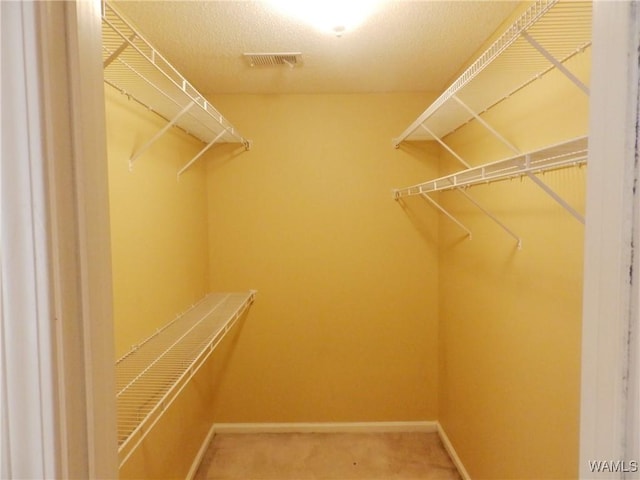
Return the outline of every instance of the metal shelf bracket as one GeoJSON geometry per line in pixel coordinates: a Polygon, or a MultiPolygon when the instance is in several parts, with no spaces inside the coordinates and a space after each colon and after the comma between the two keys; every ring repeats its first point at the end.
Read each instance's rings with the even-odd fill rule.
{"type": "Polygon", "coordinates": [[[137,34],[133,33],[128,39],[121,44],[121,46],[116,49],[103,63],[103,68],[108,67],[115,59],[119,57],[122,52],[131,44],[136,40],[137,34]]]}
{"type": "Polygon", "coordinates": [[[228,129],[221,132],[210,142],[194,157],[181,169],[179,171],[177,175],[179,177],[187,170],[207,151],[221,138],[224,136],[228,129]]]}
{"type": "Polygon", "coordinates": [[[543,181],[531,172],[527,172],[526,175],[537,185],[550,196],[559,204],[581,223],[584,225],[585,223],[585,217],[576,210],[561,197],[543,181]]]}
{"type": "Polygon", "coordinates": [[[437,209],[441,212],[457,225],[463,230],[465,231],[469,239],[472,239],[472,232],[463,224],[449,212],[429,196],[427,194],[423,193],[421,196],[437,209]]]}
{"type": "Polygon", "coordinates": [[[132,155],[129,161],[129,170],[132,170],[134,162],[157,140],[165,133],[174,126],[183,115],[188,112],[190,108],[194,106],[195,102],[191,101],[170,121],[159,131],[149,140],[132,155]]]}
{"type": "Polygon", "coordinates": [[[427,127],[423,124],[420,124],[420,127],[428,133],[444,148],[452,155],[461,163],[467,168],[471,167],[469,163],[468,163],[463,159],[453,150],[441,139],[436,135],[427,127]]]}
{"type": "Polygon", "coordinates": [[[530,35],[526,31],[522,31],[522,35],[527,41],[531,45],[571,81],[581,90],[588,96],[590,92],[589,88],[570,71],[558,60],[552,55],[530,35]]]}
{"type": "Polygon", "coordinates": [[[472,203],[490,218],[503,229],[503,230],[517,241],[517,248],[518,250],[522,249],[522,242],[521,238],[510,229],[500,220],[493,214],[480,204],[463,189],[461,188],[455,188],[462,194],[472,203]]]}
{"type": "Polygon", "coordinates": [[[520,150],[516,147],[510,142],[487,122],[482,118],[459,98],[457,95],[453,94],[451,98],[452,98],[460,105],[469,113],[499,140],[510,149],[515,153],[520,153],[520,150]]]}

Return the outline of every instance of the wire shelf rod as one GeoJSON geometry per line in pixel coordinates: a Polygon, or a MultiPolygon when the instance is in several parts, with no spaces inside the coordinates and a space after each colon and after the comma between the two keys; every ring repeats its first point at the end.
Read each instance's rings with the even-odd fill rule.
{"type": "Polygon", "coordinates": [[[479,184],[486,184],[525,176],[529,173],[536,174],[559,169],[580,166],[586,164],[587,160],[586,151],[583,156],[564,160],[560,160],[550,163],[545,166],[534,166],[527,168],[510,169],[498,174],[490,174],[486,173],[476,178],[460,181],[456,181],[445,177],[412,187],[408,187],[404,189],[396,190],[394,194],[400,197],[419,195],[426,193],[451,190],[460,187],[467,187],[479,184]]]}
{"type": "Polygon", "coordinates": [[[478,202],[462,188],[456,188],[456,190],[462,194],[472,203],[504,230],[508,234],[512,237],[517,241],[517,248],[519,251],[522,247],[522,241],[520,237],[516,234],[509,228],[499,219],[493,214],[484,207],[478,202]]]}
{"type": "Polygon", "coordinates": [[[529,172],[537,173],[586,164],[588,147],[587,136],[574,139],[524,154],[470,168],[453,174],[404,188],[394,190],[394,197],[401,197],[419,195],[426,193],[449,190],[459,187],[466,187],[484,183],[499,181],[522,176],[529,172]]]}
{"type": "MultiPolygon", "coordinates": [[[[194,91],[196,91],[166,59],[129,24],[123,18],[118,15],[119,19],[131,29],[134,33],[136,38],[144,42],[146,46],[150,49],[152,55],[148,55],[139,48],[111,22],[105,14],[103,21],[112,28],[112,30],[121,36],[123,40],[133,48],[162,74],[168,80],[184,93],[191,97],[187,87],[189,87],[194,91]],[[158,59],[162,60],[165,66],[177,77],[182,81],[179,83],[170,75],[164,71],[158,59]]],[[[207,101],[201,96],[198,98],[190,98],[203,108],[207,101]]],[[[109,6],[114,13],[116,12],[109,6]]]]}
{"type": "MultiPolygon", "coordinates": [[[[115,60],[139,78],[139,80],[147,84],[150,88],[154,89],[157,93],[165,98],[179,108],[181,107],[180,103],[173,98],[167,93],[148,79],[134,67],[119,57],[115,60]]],[[[158,113],[154,106],[146,103],[139,99],[134,95],[130,94],[127,89],[120,86],[109,79],[105,79],[105,82],[117,89],[129,97],[133,97],[146,108],[157,113],[158,113]]],[[[162,117],[169,121],[166,117],[162,117]]]]}
{"type": "MultiPolygon", "coordinates": [[[[132,73],[141,81],[145,83],[157,93],[161,98],[163,97],[177,108],[182,108],[184,105],[175,99],[151,81],[141,72],[129,63],[119,57],[116,61],[132,73]]],[[[160,113],[158,107],[143,102],[134,95],[129,93],[127,89],[121,86],[123,83],[117,84],[110,80],[105,78],[105,82],[128,96],[133,98],[147,109],[152,111],[160,116],[168,122],[172,121],[168,117],[160,113]]],[[[245,140],[235,132],[235,130],[214,108],[210,115],[217,115],[218,119],[216,124],[226,128],[234,136],[241,140],[246,147],[245,140]]],[[[184,126],[177,125],[186,133],[197,138],[204,143],[207,143],[206,137],[199,136],[184,126]]],[[[213,134],[217,135],[220,130],[207,123],[200,124],[213,134]]],[[[208,104],[201,105],[191,98],[187,104],[195,104],[205,110],[208,104]]],[[[190,113],[186,113],[197,122],[199,120],[190,113]]],[[[110,51],[104,47],[105,51],[110,51]]]]}
{"type": "Polygon", "coordinates": [[[441,139],[431,131],[428,127],[421,123],[420,127],[426,131],[444,148],[452,155],[461,163],[466,167],[469,168],[472,166],[467,162],[450,147],[441,139]]]}
{"type": "Polygon", "coordinates": [[[452,96],[470,82],[496,58],[520,37],[520,33],[530,27],[550,9],[558,0],[537,0],[530,8],[525,11],[523,15],[519,18],[471,65],[426,109],[401,135],[394,140],[395,146],[400,144],[439,109],[441,105],[448,101],[452,96]]]}
{"type": "Polygon", "coordinates": [[[527,176],[546,193],[550,196],[567,211],[575,218],[584,225],[585,223],[585,217],[581,214],[567,202],[544,182],[539,178],[532,173],[527,171],[527,176]]]}
{"type": "Polygon", "coordinates": [[[191,101],[170,121],[159,131],[150,139],[133,154],[129,160],[129,169],[131,170],[136,160],[158,139],[171,128],[175,125],[182,115],[188,112],[189,109],[195,105],[193,101],[191,101]]]}
{"type": "Polygon", "coordinates": [[[434,200],[426,193],[421,195],[421,196],[458,226],[465,231],[469,239],[472,239],[472,232],[462,223],[458,219],[445,209],[438,203],[434,200]]]}
{"type": "Polygon", "coordinates": [[[457,96],[454,93],[451,98],[452,98],[460,105],[470,114],[482,125],[490,132],[500,141],[515,153],[517,154],[521,151],[516,147],[475,112],[467,105],[457,96]]]}
{"type": "MultiPolygon", "coordinates": [[[[540,78],[556,68],[552,65],[548,65],[544,70],[530,78],[528,80],[514,88],[497,100],[486,107],[481,111],[477,112],[480,116],[496,106],[500,103],[508,99],[540,78]]],[[[577,48],[561,60],[562,63],[566,63],[567,61],[591,47],[591,42],[586,42],[586,43],[577,48]]],[[[468,122],[466,122],[450,132],[453,133],[453,132],[468,122]]]]}
{"type": "Polygon", "coordinates": [[[179,177],[193,165],[198,159],[218,141],[227,131],[226,129],[219,134],[211,141],[183,167],[178,172],[177,176],[179,177]]]}
{"type": "MultiPolygon", "coordinates": [[[[135,377],[123,388],[118,392],[116,396],[118,397],[137,381],[157,363],[174,347],[196,327],[194,325],[185,332],[178,338],[172,343],[149,365],[135,377]]],[[[228,297],[228,295],[222,299],[218,301],[215,305],[207,314],[208,316],[215,311],[228,297]]],[[[196,323],[196,325],[205,320],[206,320],[206,315],[196,323]]]]}
{"type": "MultiPolygon", "coordinates": [[[[148,70],[149,65],[139,61],[139,65],[134,65],[135,58],[128,61],[124,59],[119,55],[108,64],[115,62],[125,68],[123,69],[109,69],[110,74],[108,78],[117,79],[123,82],[133,82],[140,80],[146,83],[156,91],[169,99],[178,106],[182,104],[173,98],[146,76],[151,72],[143,72],[144,68],[148,70]],[[128,72],[133,73],[135,77],[131,77],[128,72]]],[[[201,97],[191,98],[189,95],[189,99],[204,109],[204,104],[200,104],[201,97]]],[[[173,87],[178,89],[185,93],[184,90],[172,80],[173,87]]],[[[102,46],[105,51],[113,56],[112,51],[106,46],[102,46]]]]}
{"type": "MultiPolygon", "coordinates": [[[[119,369],[123,369],[122,365],[125,359],[129,358],[135,352],[137,357],[145,354],[145,351],[140,348],[156,338],[163,332],[175,326],[180,321],[184,319],[184,316],[187,312],[192,311],[196,308],[201,306],[206,302],[208,297],[204,297],[197,302],[192,304],[190,308],[179,314],[174,319],[158,329],[151,335],[138,344],[134,345],[129,352],[128,352],[116,361],[116,365],[119,369]]],[[[127,361],[131,363],[131,360],[127,361]]]]}
{"type": "Polygon", "coordinates": [[[587,95],[589,95],[589,88],[581,81],[559,61],[552,55],[530,35],[526,32],[522,32],[523,37],[537,50],[556,68],[560,71],[580,89],[587,95]]]}
{"type": "Polygon", "coordinates": [[[114,51],[111,54],[103,63],[103,68],[108,67],[130,44],[130,43],[134,41],[136,37],[135,33],[129,37],[129,41],[125,41],[114,51]]]}

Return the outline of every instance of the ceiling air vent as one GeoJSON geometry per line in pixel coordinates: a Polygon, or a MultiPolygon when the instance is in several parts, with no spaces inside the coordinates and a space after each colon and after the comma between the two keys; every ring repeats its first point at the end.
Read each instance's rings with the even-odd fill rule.
{"type": "Polygon", "coordinates": [[[293,53],[244,53],[243,55],[247,60],[250,66],[255,67],[287,65],[292,68],[302,63],[302,54],[298,52],[293,53]]]}

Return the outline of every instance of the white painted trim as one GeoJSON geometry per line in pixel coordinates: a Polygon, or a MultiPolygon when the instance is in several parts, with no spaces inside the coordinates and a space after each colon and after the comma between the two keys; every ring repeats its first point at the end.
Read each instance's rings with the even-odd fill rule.
{"type": "Polygon", "coordinates": [[[2,137],[11,140],[2,142],[2,173],[7,175],[2,193],[2,263],[3,287],[2,341],[11,346],[11,352],[0,345],[2,373],[9,371],[14,378],[6,379],[1,397],[13,402],[2,406],[2,478],[117,478],[115,394],[109,217],[101,44],[100,0],[63,2],[1,2],[3,24],[2,33],[2,137]],[[18,40],[3,42],[16,29],[22,30],[18,40]],[[13,231],[10,251],[5,248],[8,231],[13,231]],[[16,268],[18,262],[30,268],[20,273],[16,268]],[[7,436],[4,431],[5,423],[15,430],[7,436]],[[29,169],[28,181],[20,174],[29,169]],[[4,17],[11,10],[13,18],[4,17]],[[24,73],[26,80],[17,78],[24,73]]]}
{"type": "Polygon", "coordinates": [[[196,455],[192,464],[186,476],[186,480],[193,480],[199,468],[203,461],[207,451],[216,433],[215,426],[217,425],[213,424],[209,430],[199,450],[196,455]]]}
{"type": "Polygon", "coordinates": [[[409,421],[407,422],[366,422],[290,423],[219,423],[214,425],[214,433],[237,434],[276,433],[370,433],[393,432],[421,432],[432,433],[437,432],[437,421],[409,421]]]}
{"type": "MultiPolygon", "coordinates": [[[[78,292],[73,293],[80,307],[75,319],[67,317],[67,322],[80,323],[82,337],[78,339],[68,338],[66,343],[82,353],[82,365],[74,365],[68,359],[64,366],[69,377],[84,375],[84,410],[80,413],[74,412],[72,403],[68,405],[67,414],[71,424],[80,421],[79,415],[83,415],[83,426],[86,430],[88,471],[85,478],[96,478],[112,479],[117,477],[117,450],[113,315],[107,152],[102,54],[101,0],[76,0],[72,2],[38,2],[42,4],[64,4],[64,32],[66,39],[66,67],[67,82],[64,95],[68,102],[66,106],[55,103],[56,113],[61,115],[63,109],[70,110],[71,122],[66,128],[71,134],[71,146],[74,200],[76,204],[63,206],[73,210],[72,219],[74,224],[63,225],[58,233],[63,233],[59,248],[68,249],[71,241],[76,249],[75,271],[68,269],[69,265],[61,265],[59,281],[64,285],[71,281],[74,274],[80,279],[78,292]]],[[[77,460],[76,446],[70,443],[71,462],[77,460]]],[[[56,195],[63,196],[59,184],[54,186],[56,195]]],[[[43,5],[43,12],[57,7],[43,5]]],[[[60,126],[56,133],[62,134],[66,126],[60,126]]],[[[63,92],[57,90],[55,99],[60,97],[63,92]]]]}
{"type": "MultiPolygon", "coordinates": [[[[637,2],[594,2],[593,39],[590,110],[589,166],[587,181],[587,200],[583,315],[580,456],[579,465],[580,478],[602,478],[603,474],[591,473],[589,461],[637,461],[638,451],[629,451],[627,442],[632,431],[638,432],[638,418],[633,419],[632,404],[627,396],[629,375],[638,375],[637,365],[630,364],[631,355],[629,333],[638,327],[640,315],[633,288],[638,281],[637,244],[634,263],[633,232],[639,228],[633,211],[640,208],[637,191],[634,199],[634,184],[639,179],[634,163],[637,152],[638,73],[638,56],[640,23],[637,2]]],[[[607,478],[623,478],[623,472],[607,472],[607,478]]]]}
{"type": "Polygon", "coordinates": [[[471,480],[471,478],[463,464],[460,458],[455,450],[444,429],[438,421],[437,424],[437,432],[445,448],[452,460],[455,466],[463,480],[471,480]]]}
{"type": "Polygon", "coordinates": [[[1,170],[3,177],[0,217],[2,227],[0,273],[2,280],[2,316],[0,354],[0,378],[3,383],[2,396],[0,478],[58,478],[61,472],[58,460],[59,444],[56,393],[57,382],[55,360],[55,325],[52,319],[52,284],[48,269],[50,261],[48,227],[46,179],[46,154],[43,143],[45,106],[42,100],[38,37],[38,10],[35,2],[3,2],[0,6],[1,16],[2,102],[1,106],[2,130],[1,170]]]}

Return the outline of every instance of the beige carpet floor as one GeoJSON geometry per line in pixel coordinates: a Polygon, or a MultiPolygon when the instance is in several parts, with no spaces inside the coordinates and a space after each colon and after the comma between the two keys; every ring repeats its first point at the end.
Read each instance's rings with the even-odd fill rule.
{"type": "Polygon", "coordinates": [[[214,479],[219,480],[235,479],[252,480],[312,480],[316,479],[331,480],[392,480],[461,479],[437,435],[433,433],[326,433],[290,434],[280,433],[276,434],[220,434],[215,436],[196,475],[196,480],[214,479]]]}

